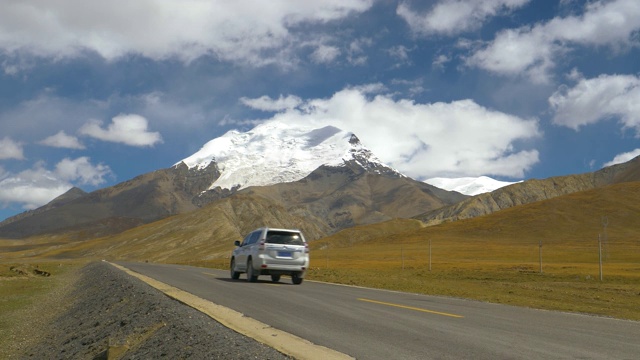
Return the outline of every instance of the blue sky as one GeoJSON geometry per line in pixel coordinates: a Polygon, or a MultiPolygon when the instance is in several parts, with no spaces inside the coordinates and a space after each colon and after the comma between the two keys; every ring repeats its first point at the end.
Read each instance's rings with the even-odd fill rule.
{"type": "Polygon", "coordinates": [[[435,177],[487,176],[510,181],[587,172],[640,155],[640,2],[636,0],[585,1],[571,0],[425,0],[230,1],[172,0],[104,1],[68,0],[0,0],[0,219],[40,206],[74,186],[90,191],[115,184],[153,170],[169,167],[197,151],[204,143],[233,129],[246,131],[265,121],[334,126],[353,132],[383,161],[419,180],[435,177]]]}

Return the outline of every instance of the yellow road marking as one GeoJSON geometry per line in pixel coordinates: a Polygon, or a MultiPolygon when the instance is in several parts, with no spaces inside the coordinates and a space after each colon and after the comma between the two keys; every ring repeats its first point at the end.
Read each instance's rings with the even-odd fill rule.
{"type": "Polygon", "coordinates": [[[361,298],[357,299],[361,301],[389,306],[407,309],[411,310],[440,315],[457,318],[462,318],[465,316],[453,314],[435,311],[425,309],[416,307],[407,306],[399,304],[390,303],[373,300],[361,298]]]}

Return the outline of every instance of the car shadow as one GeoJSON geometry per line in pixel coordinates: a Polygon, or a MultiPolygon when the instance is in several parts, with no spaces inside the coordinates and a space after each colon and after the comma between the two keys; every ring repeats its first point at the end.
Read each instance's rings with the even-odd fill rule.
{"type": "Polygon", "coordinates": [[[275,282],[268,280],[263,280],[259,279],[255,282],[249,282],[245,279],[241,278],[236,280],[237,279],[233,279],[226,277],[217,277],[216,280],[233,283],[234,282],[242,283],[257,284],[261,284],[282,285],[286,285],[284,286],[295,285],[290,282],[278,281],[280,282],[275,282]]]}

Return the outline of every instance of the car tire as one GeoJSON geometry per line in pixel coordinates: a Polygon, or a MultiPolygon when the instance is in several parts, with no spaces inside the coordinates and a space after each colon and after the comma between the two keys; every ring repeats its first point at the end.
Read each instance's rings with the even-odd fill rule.
{"type": "Polygon", "coordinates": [[[252,282],[256,282],[258,278],[258,276],[259,275],[255,274],[255,269],[253,268],[252,261],[250,258],[247,263],[247,281],[252,282]]]}
{"type": "Polygon", "coordinates": [[[281,275],[271,275],[272,282],[279,282],[281,277],[281,275]]]}
{"type": "Polygon", "coordinates": [[[239,279],[240,275],[240,272],[235,271],[235,259],[232,259],[230,265],[230,277],[234,280],[235,280],[239,279]]]}
{"type": "Polygon", "coordinates": [[[303,278],[297,273],[293,273],[291,276],[293,284],[298,285],[302,283],[303,282],[303,278]]]}

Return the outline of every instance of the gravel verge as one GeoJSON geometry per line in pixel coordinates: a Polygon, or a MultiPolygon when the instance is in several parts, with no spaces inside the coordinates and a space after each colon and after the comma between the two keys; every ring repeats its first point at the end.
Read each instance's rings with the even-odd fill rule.
{"type": "Polygon", "coordinates": [[[18,358],[25,359],[153,359],[161,358],[174,359],[291,359],[274,349],[229,329],[202,313],[168,297],[145,283],[115,268],[107,263],[99,262],[89,264],[81,269],[72,286],[62,298],[63,304],[41,304],[41,306],[64,306],[58,315],[37,331],[39,334],[35,343],[29,345],[18,358]]]}

